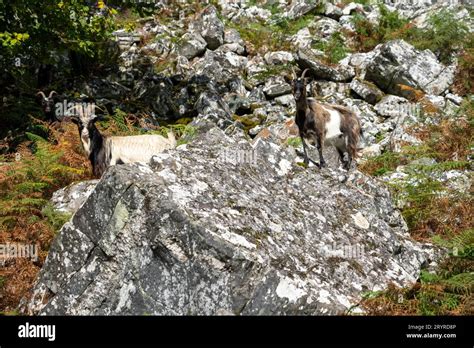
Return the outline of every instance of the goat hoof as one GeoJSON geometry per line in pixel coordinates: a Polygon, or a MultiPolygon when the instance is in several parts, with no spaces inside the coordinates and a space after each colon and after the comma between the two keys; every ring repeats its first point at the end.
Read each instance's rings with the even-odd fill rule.
{"type": "Polygon", "coordinates": [[[328,165],[324,162],[320,162],[320,163],[319,167],[322,168],[328,167],[326,166],[328,165]]]}

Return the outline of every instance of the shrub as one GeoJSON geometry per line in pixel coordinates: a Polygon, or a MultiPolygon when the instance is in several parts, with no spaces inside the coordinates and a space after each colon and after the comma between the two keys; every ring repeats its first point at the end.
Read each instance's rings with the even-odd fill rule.
{"type": "Polygon", "coordinates": [[[46,256],[52,239],[55,233],[64,223],[68,219],[67,215],[56,212],[48,203],[52,192],[74,181],[91,177],[88,160],[82,154],[76,127],[70,123],[59,130],[53,128],[41,121],[35,120],[39,129],[49,135],[49,141],[33,133],[28,134],[29,140],[21,144],[17,150],[17,154],[4,156],[0,159],[3,163],[0,167],[0,243],[21,243],[38,245],[40,250],[38,263],[27,259],[16,259],[8,263],[4,270],[4,286],[0,287],[0,311],[9,310],[15,307],[31,286],[36,275],[46,256]]]}
{"type": "Polygon", "coordinates": [[[365,52],[373,49],[377,45],[393,38],[392,33],[397,31],[407,26],[409,21],[401,17],[397,11],[390,12],[385,5],[379,3],[380,18],[378,24],[373,24],[361,14],[355,14],[353,17],[353,22],[356,29],[355,35],[352,35],[355,45],[356,50],[365,52]]]}
{"type": "Polygon", "coordinates": [[[338,62],[346,57],[348,52],[348,48],[346,46],[343,38],[340,32],[336,32],[331,35],[330,39],[326,42],[322,41],[316,42],[318,43],[313,44],[313,47],[324,52],[324,60],[328,63],[334,64],[338,62]]]}

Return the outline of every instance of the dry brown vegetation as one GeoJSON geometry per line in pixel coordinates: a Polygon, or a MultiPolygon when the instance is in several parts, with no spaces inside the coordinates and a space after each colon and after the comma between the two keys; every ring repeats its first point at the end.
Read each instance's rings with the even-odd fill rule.
{"type": "Polygon", "coordinates": [[[19,146],[16,154],[12,154],[3,158],[4,162],[0,167],[0,244],[5,245],[9,244],[36,245],[39,249],[39,257],[36,262],[26,258],[12,258],[0,261],[5,266],[0,268],[0,312],[10,312],[14,311],[20,300],[29,290],[48,253],[49,247],[57,229],[62,225],[66,217],[56,213],[48,207],[48,200],[54,191],[74,181],[90,178],[91,174],[89,162],[82,153],[76,126],[72,124],[64,124],[54,127],[39,120],[33,121],[47,129],[50,135],[50,142],[33,137],[19,146]]]}

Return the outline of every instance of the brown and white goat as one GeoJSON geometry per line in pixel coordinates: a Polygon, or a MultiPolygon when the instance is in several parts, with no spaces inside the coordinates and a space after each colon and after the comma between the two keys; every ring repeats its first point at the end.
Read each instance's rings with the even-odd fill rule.
{"type": "Polygon", "coordinates": [[[299,134],[302,140],[304,153],[304,163],[308,165],[309,161],[307,153],[307,142],[316,146],[318,151],[320,160],[319,165],[321,168],[327,166],[323,157],[323,146],[327,144],[331,144],[335,146],[337,150],[344,169],[349,170],[353,159],[356,157],[359,140],[362,133],[360,122],[356,114],[347,108],[340,106],[321,103],[312,98],[307,98],[305,74],[309,69],[305,69],[300,78],[295,78],[293,82],[293,93],[296,103],[296,113],[295,122],[299,129],[299,134]],[[347,153],[347,157],[343,156],[347,153]]]}
{"type": "Polygon", "coordinates": [[[152,156],[160,153],[167,149],[176,147],[177,143],[173,132],[168,132],[168,138],[158,135],[115,136],[108,137],[102,135],[94,124],[100,119],[95,113],[95,104],[86,104],[85,106],[77,105],[72,108],[75,114],[69,117],[78,127],[81,142],[86,153],[92,165],[94,175],[100,177],[107,168],[112,165],[128,163],[141,162],[145,163],[149,162],[152,156]]]}

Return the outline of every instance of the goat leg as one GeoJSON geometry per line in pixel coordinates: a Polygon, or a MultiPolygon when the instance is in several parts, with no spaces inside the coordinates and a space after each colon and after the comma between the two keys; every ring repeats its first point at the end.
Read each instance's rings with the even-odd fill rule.
{"type": "Polygon", "coordinates": [[[336,147],[337,151],[339,155],[339,158],[342,164],[345,164],[344,153],[345,152],[338,147],[336,147]]]}
{"type": "Polygon", "coordinates": [[[317,148],[319,156],[320,164],[319,162],[319,167],[322,168],[326,167],[327,166],[325,160],[324,160],[322,151],[323,149],[322,144],[321,137],[316,136],[316,140],[317,148]]]}
{"type": "MultiPolygon", "coordinates": [[[[309,162],[314,164],[314,165],[319,167],[319,163],[315,161],[308,156],[308,160],[309,162]]],[[[297,150],[296,149],[296,153],[299,157],[300,156],[304,157],[304,153],[297,150]]]]}
{"type": "Polygon", "coordinates": [[[309,163],[309,159],[307,153],[307,146],[305,141],[302,135],[300,133],[300,137],[302,141],[303,146],[304,158],[304,164],[307,166],[309,163]]]}
{"type": "Polygon", "coordinates": [[[349,171],[349,170],[351,166],[352,161],[352,157],[348,151],[347,155],[347,159],[348,160],[344,161],[344,166],[343,166],[345,170],[349,171]]]}

